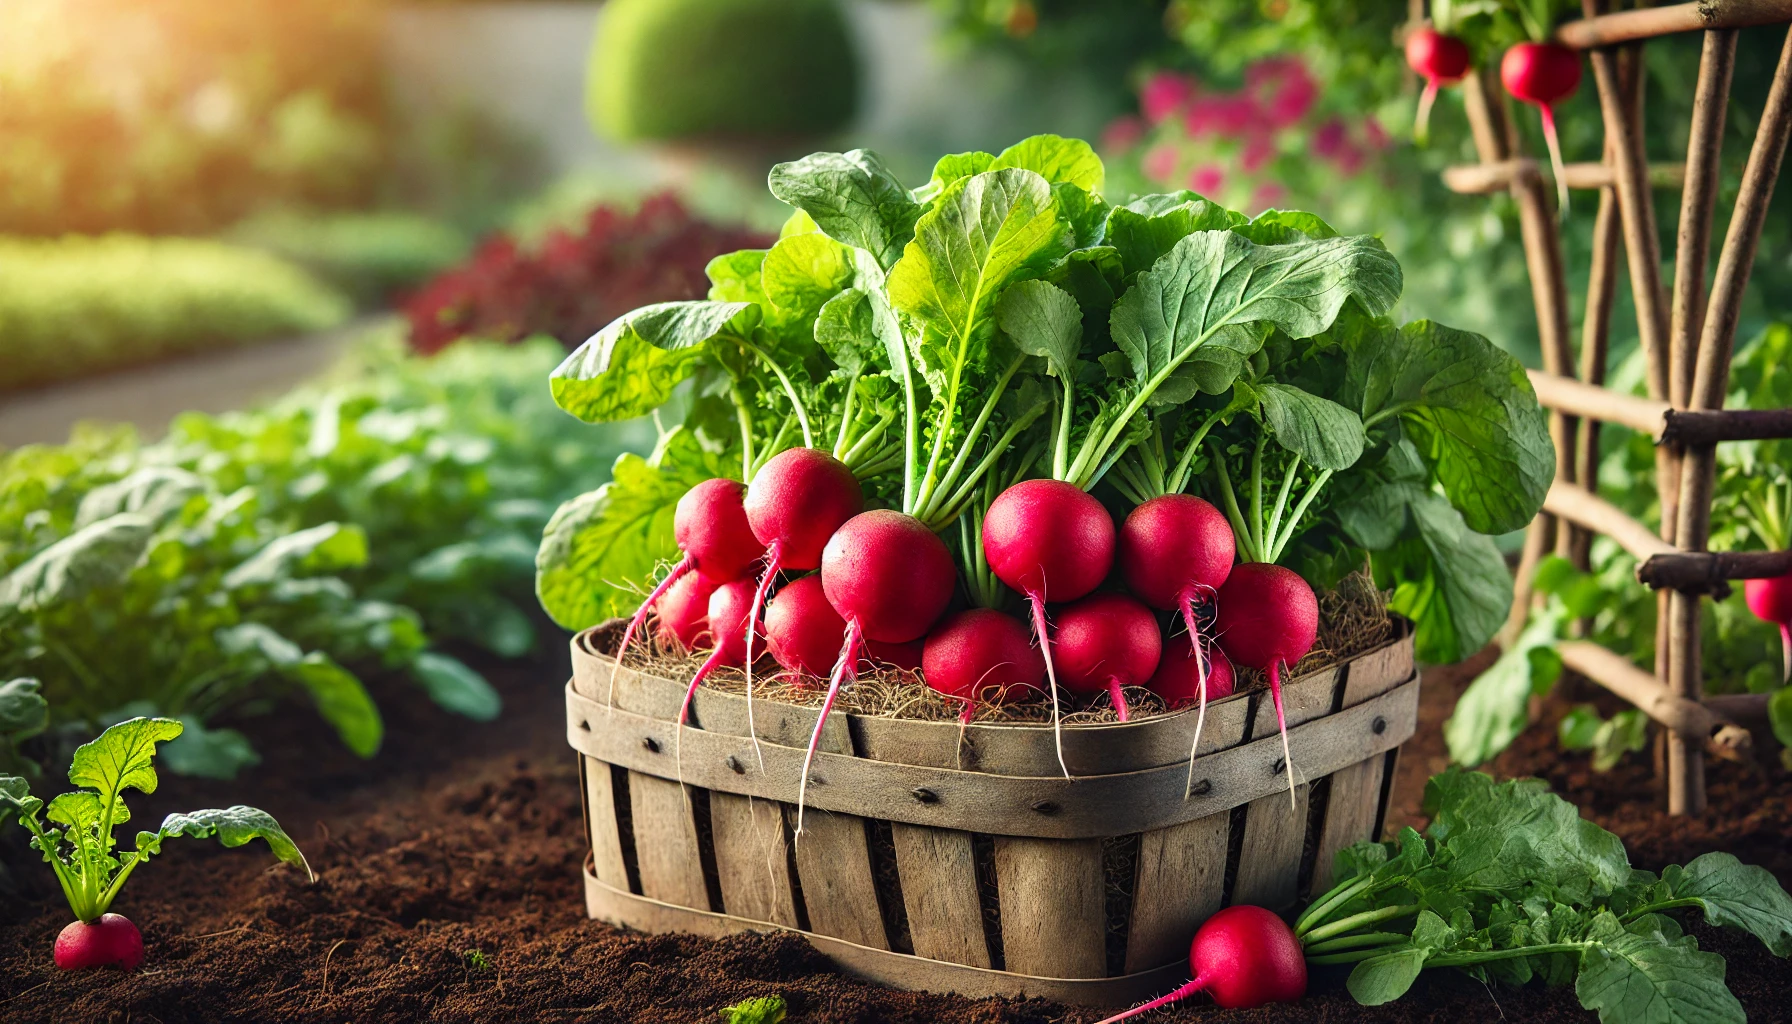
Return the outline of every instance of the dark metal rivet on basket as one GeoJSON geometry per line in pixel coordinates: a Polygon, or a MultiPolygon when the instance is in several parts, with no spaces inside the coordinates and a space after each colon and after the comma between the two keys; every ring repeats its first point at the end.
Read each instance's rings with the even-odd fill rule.
{"type": "Polygon", "coordinates": [[[590,732],[591,730],[588,720],[580,720],[579,727],[582,731],[590,732]]]}
{"type": "Polygon", "coordinates": [[[1272,770],[1272,774],[1278,775],[1284,773],[1287,767],[1286,759],[1278,758],[1274,764],[1272,770]]]}
{"type": "Polygon", "coordinates": [[[1056,802],[1048,800],[1040,800],[1031,805],[1032,810],[1044,815],[1055,815],[1061,809],[1056,802]]]}
{"type": "Polygon", "coordinates": [[[736,756],[730,755],[725,761],[726,766],[732,770],[735,774],[744,774],[746,769],[736,756]]]}
{"type": "Polygon", "coordinates": [[[1388,724],[1384,716],[1376,716],[1371,723],[1371,729],[1373,733],[1380,735],[1386,731],[1388,724]]]}
{"type": "Polygon", "coordinates": [[[643,745],[645,749],[652,753],[656,753],[660,752],[660,745],[657,739],[650,737],[643,739],[643,745]]]}
{"type": "Polygon", "coordinates": [[[1191,791],[1195,795],[1204,796],[1210,794],[1213,788],[1212,783],[1210,779],[1201,779],[1192,786],[1191,791]]]}
{"type": "Polygon", "coordinates": [[[918,801],[924,804],[930,804],[937,803],[939,798],[937,794],[931,790],[925,787],[917,787],[911,791],[911,795],[918,801]]]}

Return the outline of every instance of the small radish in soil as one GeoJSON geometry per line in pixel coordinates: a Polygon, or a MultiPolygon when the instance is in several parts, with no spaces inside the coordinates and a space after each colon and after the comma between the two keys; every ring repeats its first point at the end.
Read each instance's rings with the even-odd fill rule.
{"type": "Polygon", "coordinates": [[[131,971],[141,964],[144,954],[142,937],[136,926],[120,914],[106,913],[91,922],[73,921],[59,933],[54,946],[54,962],[62,970],[75,970],[100,967],[115,967],[131,971]]]}
{"type": "Polygon", "coordinates": [[[1162,642],[1157,621],[1146,605],[1123,593],[1095,593],[1058,610],[1053,642],[1058,668],[1068,689],[1081,695],[1108,692],[1120,721],[1129,721],[1129,711],[1122,688],[1143,685],[1157,669],[1162,651],[1162,642]]]}
{"type": "Polygon", "coordinates": [[[856,679],[862,644],[867,638],[894,645],[919,640],[942,615],[954,596],[958,568],[945,544],[917,518],[898,511],[878,508],[855,516],[836,529],[821,555],[819,576],[827,600],[845,621],[843,641],[804,760],[798,795],[797,833],[801,833],[809,768],[819,744],[822,731],[842,686],[856,679]]]}
{"type": "Polygon", "coordinates": [[[1005,490],[991,504],[984,518],[982,533],[986,563],[1002,582],[1028,599],[1033,628],[1043,654],[1053,707],[1054,736],[1062,772],[1070,777],[1063,758],[1057,680],[1044,608],[1047,601],[1068,602],[1085,596],[1101,584],[1113,566],[1115,546],[1114,523],[1101,503],[1074,484],[1046,478],[1021,481],[1005,490]]]}
{"type": "Polygon", "coordinates": [[[1274,1002],[1292,1002],[1304,997],[1307,983],[1307,968],[1300,943],[1286,923],[1268,909],[1247,905],[1236,905],[1219,910],[1200,927],[1192,943],[1189,959],[1193,980],[1169,994],[1103,1020],[1098,1024],[1112,1024],[1205,991],[1220,1008],[1250,1009],[1274,1002]]]}
{"type": "MultiPolygon", "coordinates": [[[[1237,549],[1235,534],[1225,515],[1211,503],[1197,497],[1180,493],[1158,496],[1135,507],[1119,531],[1119,561],[1128,589],[1151,607],[1179,612],[1188,636],[1205,645],[1207,641],[1196,609],[1211,610],[1213,598],[1231,572],[1237,549]]],[[[1192,690],[1201,705],[1190,755],[1192,761],[1205,720],[1204,688],[1192,690]]]]}
{"type": "Polygon", "coordinates": [[[1440,32],[1429,26],[1423,26],[1408,34],[1404,45],[1405,56],[1410,68],[1427,82],[1418,105],[1414,130],[1414,140],[1423,146],[1427,137],[1429,115],[1440,87],[1460,81],[1468,72],[1471,60],[1470,50],[1461,39],[1440,32]]]}
{"type": "Polygon", "coordinates": [[[819,576],[808,575],[786,583],[765,606],[764,634],[769,654],[785,669],[798,674],[826,678],[838,656],[845,621],[826,599],[819,576]]]}
{"type": "Polygon", "coordinates": [[[1310,586],[1296,572],[1272,563],[1247,562],[1235,567],[1219,593],[1215,630],[1220,646],[1234,663],[1267,673],[1284,749],[1284,767],[1288,776],[1291,802],[1295,801],[1295,769],[1290,755],[1282,694],[1281,671],[1295,664],[1310,651],[1317,637],[1318,603],[1310,586]]]}
{"type": "Polygon", "coordinates": [[[697,650],[710,645],[708,610],[710,599],[718,585],[700,572],[685,573],[666,590],[659,601],[655,635],[662,646],[688,651],[697,650]]]}
{"type": "Polygon", "coordinates": [[[1751,612],[1764,621],[1778,625],[1782,640],[1783,682],[1792,678],[1792,573],[1776,577],[1746,580],[1744,586],[1745,600],[1751,612]]]}
{"type": "Polygon", "coordinates": [[[939,623],[926,638],[922,674],[928,686],[945,696],[965,701],[961,721],[970,721],[977,700],[1017,696],[1040,691],[1045,678],[1045,662],[1039,650],[1033,645],[1027,624],[997,610],[977,608],[961,612],[939,623]]]}
{"type": "Polygon", "coordinates": [[[1505,51],[1501,64],[1501,79],[1508,92],[1518,100],[1535,105],[1539,108],[1556,184],[1561,214],[1565,217],[1570,203],[1564,176],[1563,163],[1552,106],[1574,94],[1580,82],[1582,72],[1576,51],[1554,43],[1522,42],[1505,51]]]}
{"type": "Polygon", "coordinates": [[[749,616],[746,691],[748,722],[756,753],[763,759],[752,724],[753,641],[768,590],[781,570],[805,571],[819,568],[823,549],[837,528],[863,510],[863,492],[857,479],[845,464],[822,450],[804,447],[782,451],[758,470],[745,495],[744,511],[754,537],[763,550],[765,562],[749,616]]]}
{"type": "MultiPolygon", "coordinates": [[[[744,509],[744,485],[726,478],[714,478],[695,485],[681,497],[674,512],[674,536],[684,556],[644,600],[631,619],[615,652],[618,669],[633,637],[649,613],[671,588],[694,569],[715,584],[745,577],[760,556],[763,545],[755,539],[744,509]]],[[[610,698],[613,705],[614,677],[612,673],[610,698]]]]}

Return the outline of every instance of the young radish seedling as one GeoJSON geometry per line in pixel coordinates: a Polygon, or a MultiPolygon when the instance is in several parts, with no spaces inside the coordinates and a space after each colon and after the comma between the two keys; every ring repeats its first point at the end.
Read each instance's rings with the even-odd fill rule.
{"type": "Polygon", "coordinates": [[[1257,906],[1235,905],[1219,910],[1202,925],[1192,941],[1189,959],[1192,980],[1169,994],[1103,1020],[1098,1024],[1112,1024],[1206,991],[1219,1007],[1231,1009],[1250,1009],[1272,1002],[1293,1002],[1305,995],[1308,970],[1301,945],[1288,925],[1272,912],[1257,906]]]}
{"type": "Polygon", "coordinates": [[[1425,80],[1426,84],[1419,100],[1414,127],[1414,141],[1422,146],[1427,142],[1429,116],[1440,87],[1460,81],[1468,72],[1471,61],[1470,51],[1463,41],[1427,25],[1418,28],[1408,34],[1404,46],[1405,57],[1410,68],[1425,80]]]}
{"type": "Polygon", "coordinates": [[[136,868],[161,850],[163,840],[174,837],[217,838],[225,847],[237,847],[260,837],[280,861],[297,866],[313,877],[304,857],[274,819],[259,809],[243,806],[169,814],[156,832],[137,832],[134,849],[126,853],[117,846],[112,830],[130,818],[122,796],[127,789],[154,794],[159,780],[152,763],[157,744],[175,739],[184,731],[181,722],[163,718],[135,718],[116,724],[75,751],[68,777],[79,789],[56,796],[47,806],[47,822],[38,819],[46,804],[30,794],[26,779],[0,774],[0,824],[15,816],[51,868],[77,920],[65,927],[55,942],[55,963],[64,970],[106,966],[135,969],[143,958],[140,931],[124,917],[106,912],[136,868]]]}
{"type": "Polygon", "coordinates": [[[746,659],[746,706],[754,747],[763,767],[763,757],[752,723],[753,644],[767,592],[781,570],[807,571],[820,567],[823,548],[839,527],[864,509],[863,491],[848,466],[824,452],[810,448],[792,448],[772,457],[755,475],[744,500],[744,511],[753,535],[763,550],[765,562],[749,614],[746,659]]]}
{"type": "Polygon", "coordinates": [[[1522,42],[1508,49],[1501,60],[1501,79],[1506,89],[1515,99],[1538,106],[1555,180],[1561,216],[1566,217],[1569,207],[1569,194],[1564,175],[1564,167],[1552,106],[1570,96],[1577,90],[1581,76],[1580,61],[1575,51],[1557,44],[1545,42],[1522,42]]]}
{"type": "Polygon", "coordinates": [[[923,676],[928,686],[941,694],[964,701],[961,723],[969,724],[979,699],[1002,699],[1040,692],[1045,676],[1045,662],[1039,650],[1033,646],[1028,625],[1002,612],[986,608],[974,608],[947,618],[928,633],[923,656],[923,676]]]}
{"type": "Polygon", "coordinates": [[[1156,619],[1145,605],[1125,594],[1107,592],[1093,594],[1058,610],[1053,645],[1059,670],[1068,689],[1079,694],[1108,693],[1121,723],[1129,720],[1130,715],[1122,688],[1143,685],[1157,669],[1163,644],[1156,619]]]}
{"type": "Polygon", "coordinates": [[[1267,673],[1284,751],[1284,766],[1288,776],[1291,803],[1295,803],[1295,770],[1288,742],[1281,681],[1282,670],[1295,664],[1310,651],[1317,635],[1318,602],[1310,586],[1295,572],[1275,564],[1252,562],[1236,566],[1219,593],[1215,632],[1221,647],[1233,662],[1267,673]]]}
{"type": "Polygon", "coordinates": [[[806,753],[799,785],[796,833],[801,834],[809,770],[826,722],[842,686],[856,678],[862,643],[867,638],[896,645],[920,639],[943,613],[953,597],[957,576],[956,566],[943,541],[916,518],[894,510],[880,509],[864,512],[847,521],[830,537],[822,554],[819,577],[827,600],[845,621],[844,639],[806,753]]]}
{"type": "Polygon", "coordinates": [[[717,477],[695,485],[680,498],[674,514],[674,536],[684,556],[644,600],[628,624],[616,651],[616,664],[611,673],[609,700],[614,703],[615,672],[620,670],[630,641],[655,604],[676,584],[694,569],[716,585],[746,576],[760,556],[763,545],[756,540],[745,512],[743,495],[746,489],[737,481],[717,477]]]}

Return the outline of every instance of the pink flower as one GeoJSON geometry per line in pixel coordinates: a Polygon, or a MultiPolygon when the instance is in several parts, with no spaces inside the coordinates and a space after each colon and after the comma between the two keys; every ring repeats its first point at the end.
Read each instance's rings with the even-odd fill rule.
{"type": "Polygon", "coordinates": [[[1218,193],[1225,183],[1225,170],[1216,164],[1209,163],[1196,168],[1188,176],[1187,185],[1189,189],[1204,196],[1210,196],[1218,193]]]}
{"type": "Polygon", "coordinates": [[[1378,119],[1372,115],[1365,118],[1363,123],[1364,131],[1369,147],[1374,150],[1381,150],[1387,148],[1391,141],[1389,134],[1379,123],[1378,119]]]}
{"type": "Polygon", "coordinates": [[[1281,184],[1274,182],[1262,182],[1253,191],[1251,200],[1253,209],[1259,211],[1276,207],[1286,195],[1286,190],[1281,184]]]}
{"type": "Polygon", "coordinates": [[[1273,129],[1287,128],[1299,122],[1311,109],[1318,97],[1318,85],[1298,58],[1284,57],[1260,61],[1248,68],[1245,74],[1248,92],[1259,99],[1264,114],[1273,129]]]}
{"type": "Polygon", "coordinates": [[[1105,127],[1100,137],[1099,148],[1102,152],[1113,153],[1129,150],[1141,141],[1147,129],[1145,122],[1140,117],[1128,115],[1115,118],[1105,127]]]}
{"type": "Polygon", "coordinates": [[[1174,177],[1179,159],[1177,149],[1172,144],[1164,143],[1155,146],[1148,150],[1142,161],[1142,169],[1148,178],[1158,181],[1168,181],[1174,177]]]}
{"type": "Polygon", "coordinates": [[[1252,132],[1246,139],[1240,155],[1240,167],[1246,174],[1253,174],[1261,170],[1276,154],[1276,146],[1272,136],[1263,132],[1252,132]]]}
{"type": "Polygon", "coordinates": [[[1189,108],[1185,118],[1185,130],[1191,137],[1199,138],[1209,133],[1224,137],[1237,137],[1250,130],[1261,117],[1256,105],[1250,97],[1242,94],[1206,94],[1196,98],[1189,108]]]}
{"type": "Polygon", "coordinates": [[[1153,123],[1161,122],[1188,103],[1195,93],[1195,83],[1189,77],[1172,72],[1162,71],[1153,74],[1146,82],[1140,92],[1141,109],[1146,119],[1153,123]]]}
{"type": "Polygon", "coordinates": [[[1312,133],[1308,147],[1314,155],[1329,159],[1336,157],[1348,144],[1347,130],[1342,120],[1333,116],[1319,125],[1312,133]]]}

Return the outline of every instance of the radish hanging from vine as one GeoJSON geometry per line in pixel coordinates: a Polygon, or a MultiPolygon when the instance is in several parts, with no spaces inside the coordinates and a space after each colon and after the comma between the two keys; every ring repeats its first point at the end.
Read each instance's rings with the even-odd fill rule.
{"type": "Polygon", "coordinates": [[[1427,142],[1429,118],[1440,87],[1461,81],[1470,70],[1471,56],[1468,47],[1463,41],[1430,25],[1424,25],[1409,33],[1404,44],[1404,52],[1409,67],[1424,79],[1426,83],[1420,97],[1414,122],[1414,141],[1421,146],[1427,142]]]}
{"type": "Polygon", "coordinates": [[[1577,52],[1558,44],[1546,42],[1521,42],[1507,50],[1501,62],[1501,79],[1506,89],[1514,98],[1538,107],[1551,162],[1561,216],[1566,217],[1569,207],[1569,196],[1553,106],[1575,94],[1581,79],[1580,61],[1577,52]]]}

